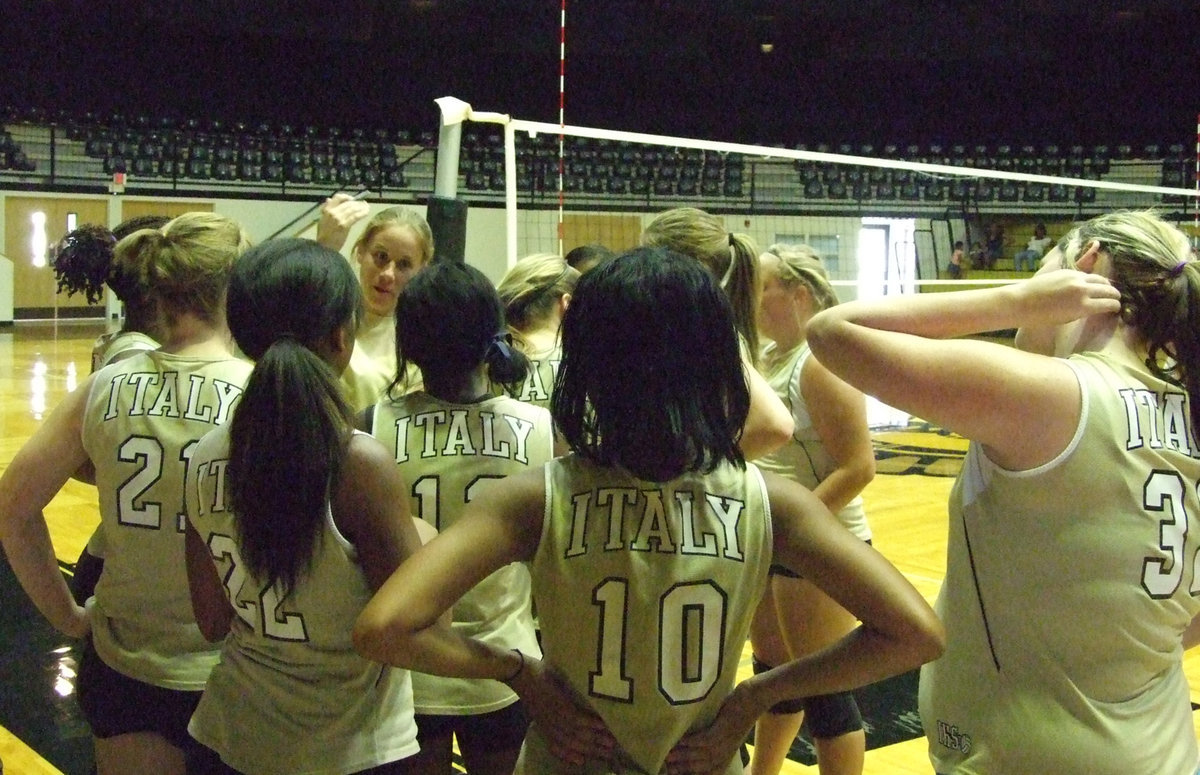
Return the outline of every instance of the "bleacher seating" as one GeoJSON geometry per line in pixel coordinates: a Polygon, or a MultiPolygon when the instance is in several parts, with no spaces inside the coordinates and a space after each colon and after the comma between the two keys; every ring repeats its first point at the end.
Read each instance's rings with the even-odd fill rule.
{"type": "MultiPolygon", "coordinates": [[[[70,143],[70,160],[85,159],[96,177],[125,172],[133,180],[198,190],[240,187],[268,189],[362,187],[382,190],[411,189],[415,173],[422,189],[430,179],[438,133],[409,127],[321,127],[316,125],[114,114],[40,117],[55,124],[59,140],[70,143]],[[422,154],[418,167],[409,166],[422,154]]],[[[1019,183],[995,178],[962,177],[905,170],[809,161],[781,162],[727,153],[568,136],[563,142],[562,188],[583,202],[603,198],[726,200],[812,202],[823,211],[855,208],[861,203],[894,203],[899,211],[932,212],[983,207],[1000,210],[1030,207],[1032,212],[1070,212],[1096,202],[1096,189],[1061,183],[1019,183]]],[[[1194,163],[1187,144],[1168,141],[1137,144],[996,143],[989,145],[946,142],[814,143],[778,147],[1064,177],[1097,179],[1137,167],[1139,175],[1172,188],[1194,186],[1194,163]]],[[[460,183],[468,195],[497,200],[506,186],[503,135],[496,125],[466,125],[460,157],[460,183]]],[[[520,195],[540,198],[558,195],[560,139],[553,134],[516,134],[516,185],[520,195]]],[[[0,173],[31,173],[51,157],[35,151],[32,159],[6,130],[0,137],[0,173]]],[[[7,112],[12,124],[29,123],[38,114],[7,112]]],[[[1163,204],[1176,204],[1185,200],[1165,198],[1163,204]]]]}

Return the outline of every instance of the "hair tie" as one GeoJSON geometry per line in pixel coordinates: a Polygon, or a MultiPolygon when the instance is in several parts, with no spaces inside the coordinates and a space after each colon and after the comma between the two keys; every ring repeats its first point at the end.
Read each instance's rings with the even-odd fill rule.
{"type": "Polygon", "coordinates": [[[524,379],[528,372],[529,364],[527,359],[517,350],[512,346],[512,335],[506,331],[495,335],[489,342],[483,360],[487,364],[489,377],[492,382],[506,385],[510,385],[524,379]]]}
{"type": "Polygon", "coordinates": [[[508,332],[502,332],[496,334],[489,342],[485,352],[485,356],[494,350],[499,352],[505,359],[511,359],[512,355],[512,335],[508,332]]]}
{"type": "Polygon", "coordinates": [[[1185,259],[1178,262],[1174,267],[1170,269],[1168,273],[1170,278],[1175,278],[1179,276],[1189,262],[1189,260],[1185,259]]]}

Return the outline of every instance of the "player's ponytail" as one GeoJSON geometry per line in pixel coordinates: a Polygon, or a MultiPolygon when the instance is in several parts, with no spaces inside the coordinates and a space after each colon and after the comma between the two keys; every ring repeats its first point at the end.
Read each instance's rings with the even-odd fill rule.
{"type": "Polygon", "coordinates": [[[521,343],[522,333],[540,329],[552,318],[553,311],[559,304],[564,295],[572,293],[581,274],[557,254],[535,253],[520,259],[503,277],[496,289],[504,306],[506,320],[515,338],[521,343]]]}
{"type": "Polygon", "coordinates": [[[753,361],[758,352],[757,309],[761,288],[758,270],[758,249],[749,234],[727,231],[724,219],[697,208],[681,207],[665,211],[656,216],[645,228],[642,239],[645,245],[664,247],[701,262],[718,282],[729,301],[737,330],[753,361]]]}
{"type": "Polygon", "coordinates": [[[230,428],[229,497],[239,535],[243,561],[256,576],[290,590],[309,566],[325,521],[331,485],[337,481],[353,429],[353,416],[333,368],[316,353],[340,337],[351,340],[361,303],[359,285],[347,262],[338,254],[306,239],[274,239],[249,251],[236,263],[228,292],[227,313],[230,329],[243,352],[257,362],[233,417],[230,428]]]}
{"type": "Polygon", "coordinates": [[[1110,258],[1113,285],[1121,292],[1122,319],[1142,336],[1147,352],[1146,367],[1156,375],[1185,389],[1188,393],[1193,429],[1200,429],[1200,265],[1186,235],[1153,211],[1117,211],[1092,218],[1070,234],[1065,255],[1068,266],[1074,267],[1076,258],[1096,242],[1110,258]]]}

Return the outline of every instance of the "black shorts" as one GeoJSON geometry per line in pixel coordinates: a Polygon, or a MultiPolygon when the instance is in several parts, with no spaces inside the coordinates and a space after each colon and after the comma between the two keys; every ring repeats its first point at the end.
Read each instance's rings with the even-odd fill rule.
{"type": "MultiPolygon", "coordinates": [[[[215,751],[193,740],[193,748],[187,752],[186,770],[188,775],[244,775],[239,771],[226,765],[215,751]]],[[[413,766],[410,759],[406,758],[359,771],[354,775],[417,775],[418,771],[413,766]]]]}
{"type": "Polygon", "coordinates": [[[80,706],[94,736],[103,739],[136,732],[155,732],[185,752],[195,744],[187,732],[187,726],[203,692],[165,689],[133,679],[109,667],[97,654],[90,636],[85,641],[81,657],[76,688],[80,706]]]}
{"type": "Polygon", "coordinates": [[[430,740],[443,739],[453,734],[457,737],[460,751],[464,749],[477,753],[485,754],[517,748],[523,743],[530,721],[523,702],[519,701],[497,711],[474,715],[446,715],[416,714],[415,719],[418,730],[417,738],[423,749],[430,740]]]}

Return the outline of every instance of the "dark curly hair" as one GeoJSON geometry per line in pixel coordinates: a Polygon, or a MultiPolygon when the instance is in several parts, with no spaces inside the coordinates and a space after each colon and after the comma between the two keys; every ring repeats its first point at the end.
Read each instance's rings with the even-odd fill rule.
{"type": "Polygon", "coordinates": [[[89,304],[97,304],[103,297],[104,287],[107,283],[123,303],[129,303],[141,295],[135,284],[113,271],[113,247],[121,239],[138,230],[160,228],[170,220],[166,216],[148,215],[126,220],[111,231],[105,227],[94,224],[85,224],[67,234],[60,242],[54,265],[58,292],[66,291],[69,295],[84,293],[89,304]]]}

